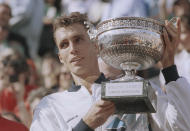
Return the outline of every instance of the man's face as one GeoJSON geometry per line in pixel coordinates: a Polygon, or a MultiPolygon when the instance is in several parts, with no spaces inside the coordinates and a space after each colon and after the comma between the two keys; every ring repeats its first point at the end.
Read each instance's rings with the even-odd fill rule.
{"type": "Polygon", "coordinates": [[[8,25],[9,21],[11,17],[10,15],[11,13],[10,9],[6,7],[2,6],[0,6],[0,25],[4,25],[2,26],[7,25],[8,25]]]}
{"type": "Polygon", "coordinates": [[[61,62],[69,69],[72,74],[79,75],[86,75],[90,73],[93,69],[93,68],[96,64],[97,60],[96,53],[96,49],[94,44],[92,43],[91,42],[84,26],[80,24],[73,24],[73,25],[66,27],[62,27],[56,30],[55,35],[56,43],[58,47],[59,51],[59,57],[61,62]]]}

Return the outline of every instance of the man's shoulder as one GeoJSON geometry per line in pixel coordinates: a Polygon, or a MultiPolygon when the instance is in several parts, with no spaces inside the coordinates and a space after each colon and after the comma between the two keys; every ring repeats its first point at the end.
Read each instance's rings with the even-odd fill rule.
{"type": "Polygon", "coordinates": [[[63,92],[59,92],[50,94],[46,96],[41,99],[39,105],[38,103],[38,107],[41,106],[46,106],[44,107],[48,106],[51,106],[51,103],[53,103],[66,96],[64,95],[68,93],[65,91],[63,92]]]}
{"type": "Polygon", "coordinates": [[[63,105],[67,104],[69,101],[70,99],[72,102],[72,99],[76,98],[74,97],[75,93],[78,93],[76,92],[68,92],[66,89],[66,91],[54,93],[50,94],[46,96],[41,99],[39,104],[37,105],[36,109],[41,109],[41,108],[45,109],[43,108],[48,108],[52,107],[56,105],[61,105],[59,104],[63,105]]]}

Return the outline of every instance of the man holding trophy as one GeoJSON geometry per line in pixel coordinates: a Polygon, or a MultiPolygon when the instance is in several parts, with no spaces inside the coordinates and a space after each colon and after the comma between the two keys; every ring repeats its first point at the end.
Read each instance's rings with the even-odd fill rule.
{"type": "MultiPolygon", "coordinates": [[[[49,95],[42,99],[40,103],[36,108],[34,113],[34,117],[30,131],[92,131],[111,130],[107,127],[115,119],[111,116],[115,113],[119,115],[125,113],[141,113],[150,115],[145,115],[147,122],[137,128],[141,131],[151,130],[156,131],[178,131],[183,130],[185,131],[190,130],[189,120],[190,121],[189,111],[190,107],[188,103],[190,99],[190,85],[184,77],[179,77],[174,61],[174,55],[175,49],[179,41],[180,29],[180,19],[177,19],[177,24],[176,28],[170,21],[163,24],[155,20],[142,18],[123,18],[113,19],[109,21],[102,22],[97,28],[96,36],[90,36],[94,38],[98,41],[99,47],[90,39],[89,34],[93,33],[89,29],[88,21],[84,14],[77,13],[73,13],[68,16],[64,16],[57,18],[54,24],[54,35],[57,46],[59,50],[59,56],[61,63],[68,67],[72,75],[75,82],[72,87],[66,91],[49,95]],[[148,83],[134,75],[135,70],[148,68],[160,60],[160,58],[164,69],[162,71],[166,80],[166,94],[162,96],[156,95],[148,83]],[[123,78],[115,82],[106,82],[104,75],[100,73],[97,59],[98,49],[103,60],[114,67],[125,70],[126,74],[123,78]]],[[[133,130],[125,126],[124,130],[133,130]]]]}

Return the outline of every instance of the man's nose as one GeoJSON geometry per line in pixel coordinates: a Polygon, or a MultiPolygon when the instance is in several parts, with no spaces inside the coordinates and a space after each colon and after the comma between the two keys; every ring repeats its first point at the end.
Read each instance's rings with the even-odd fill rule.
{"type": "Polygon", "coordinates": [[[70,46],[71,44],[70,48],[71,54],[76,54],[78,51],[78,47],[76,43],[71,42],[70,46]]]}

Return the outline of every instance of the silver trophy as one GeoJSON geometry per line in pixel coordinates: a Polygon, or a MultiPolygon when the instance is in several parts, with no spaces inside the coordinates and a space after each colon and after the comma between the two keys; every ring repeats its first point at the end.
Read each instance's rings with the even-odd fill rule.
{"type": "Polygon", "coordinates": [[[157,98],[154,90],[149,83],[149,82],[135,75],[135,71],[146,69],[152,66],[160,60],[164,51],[164,44],[161,36],[164,28],[164,23],[160,21],[148,18],[134,17],[122,17],[104,21],[97,25],[95,38],[98,42],[100,52],[100,56],[104,62],[114,67],[125,71],[125,76],[115,81],[107,82],[102,83],[101,98],[105,100],[109,100],[114,102],[116,106],[116,113],[122,114],[127,113],[152,113],[156,112],[157,98]]]}

